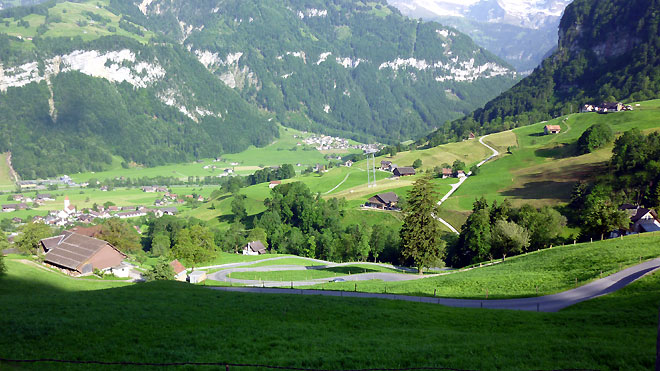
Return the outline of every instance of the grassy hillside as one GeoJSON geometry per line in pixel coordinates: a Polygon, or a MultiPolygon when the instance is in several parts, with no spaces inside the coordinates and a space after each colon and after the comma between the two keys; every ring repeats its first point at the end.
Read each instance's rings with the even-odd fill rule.
{"type": "Polygon", "coordinates": [[[0,190],[10,190],[15,188],[15,184],[12,178],[10,173],[10,169],[7,163],[7,159],[8,153],[3,153],[5,154],[0,154],[0,190]]]}
{"type": "Polygon", "coordinates": [[[644,101],[635,111],[601,115],[593,113],[564,116],[548,122],[539,123],[513,130],[515,141],[511,137],[510,132],[491,135],[485,142],[498,144],[501,152],[505,145],[515,146],[510,154],[505,153],[497,160],[484,165],[479,176],[470,179],[443,205],[443,209],[458,212],[471,210],[474,199],[484,196],[490,201],[508,199],[515,205],[529,203],[536,206],[560,204],[569,200],[571,190],[576,181],[589,179],[605,169],[606,163],[611,156],[611,146],[589,154],[577,156],[575,143],[585,130],[597,123],[607,123],[618,134],[633,128],[644,130],[656,130],[659,126],[657,119],[660,115],[660,100],[644,101]],[[553,124],[560,125],[562,129],[561,133],[556,135],[543,135],[543,126],[553,124]]]}
{"type": "MultiPolygon", "coordinates": [[[[0,326],[13,336],[0,338],[0,357],[17,359],[38,358],[141,362],[210,362],[255,363],[281,366],[332,369],[360,368],[449,367],[468,369],[547,369],[570,368],[606,369],[648,369],[653,368],[660,278],[659,274],[649,276],[616,293],[580,304],[557,313],[536,313],[490,310],[448,308],[436,305],[379,300],[224,293],[174,282],[141,284],[129,286],[119,283],[57,279],[52,274],[9,260],[9,276],[0,280],[0,326]]],[[[2,364],[0,368],[46,370],[63,368],[61,364],[2,364]]],[[[86,369],[90,366],[69,365],[67,369],[86,369]]]]}

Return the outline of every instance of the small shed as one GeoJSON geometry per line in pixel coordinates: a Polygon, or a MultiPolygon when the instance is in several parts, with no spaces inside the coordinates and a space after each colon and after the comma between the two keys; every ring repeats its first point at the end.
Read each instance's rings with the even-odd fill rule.
{"type": "Polygon", "coordinates": [[[186,269],[176,258],[175,260],[169,263],[169,265],[173,268],[175,275],[175,280],[185,282],[186,280],[186,269]]]}
{"type": "Polygon", "coordinates": [[[130,277],[130,273],[132,269],[134,266],[130,264],[126,263],[121,263],[120,265],[113,267],[111,267],[108,271],[117,277],[120,277],[125,278],[130,277]]]}
{"type": "Polygon", "coordinates": [[[192,271],[188,276],[188,282],[194,284],[200,283],[206,280],[207,278],[207,273],[204,271],[192,271]]]}
{"type": "Polygon", "coordinates": [[[277,180],[275,181],[271,181],[269,184],[269,188],[272,189],[280,185],[281,185],[281,181],[277,180]]]}

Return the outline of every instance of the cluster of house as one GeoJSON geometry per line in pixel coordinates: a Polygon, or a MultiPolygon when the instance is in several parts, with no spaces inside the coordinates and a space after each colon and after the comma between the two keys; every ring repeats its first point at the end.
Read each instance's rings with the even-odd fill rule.
{"type": "Polygon", "coordinates": [[[461,178],[465,178],[467,175],[464,170],[459,170],[455,172],[454,172],[452,168],[442,168],[442,172],[441,173],[442,179],[444,179],[452,177],[461,178]]]}
{"type": "Polygon", "coordinates": [[[365,202],[364,207],[373,208],[384,210],[401,210],[397,206],[399,199],[397,194],[393,192],[388,192],[386,193],[378,194],[370,198],[365,202]]]}
{"type": "Polygon", "coordinates": [[[413,167],[399,167],[398,165],[394,164],[390,161],[382,160],[380,170],[385,171],[392,172],[395,177],[410,176],[417,174],[413,167]]]}
{"type": "Polygon", "coordinates": [[[580,110],[581,113],[596,112],[605,114],[608,113],[624,111],[632,111],[633,109],[632,105],[625,105],[620,102],[604,102],[598,105],[590,104],[583,105],[580,110]]]}
{"type": "MultiPolygon", "coordinates": [[[[202,195],[195,197],[192,195],[185,195],[181,197],[178,194],[167,192],[166,188],[163,197],[159,198],[154,201],[154,206],[161,207],[173,204],[184,204],[188,200],[193,200],[204,203],[205,199],[202,195]]],[[[162,192],[161,190],[157,192],[162,192]]]]}
{"type": "Polygon", "coordinates": [[[610,237],[613,238],[625,235],[660,231],[660,220],[656,211],[648,208],[644,208],[630,204],[623,204],[618,210],[625,211],[630,218],[630,224],[628,229],[613,231],[610,233],[610,237]]]}
{"type": "MultiPolygon", "coordinates": [[[[315,147],[318,151],[327,150],[338,150],[358,149],[366,151],[371,150],[378,151],[384,147],[380,144],[368,144],[350,145],[347,139],[325,135],[319,135],[306,138],[301,142],[296,143],[300,147],[303,143],[315,147]]],[[[297,136],[293,137],[297,139],[297,136]]]]}
{"type": "Polygon", "coordinates": [[[81,186],[83,187],[87,185],[87,183],[79,184],[75,183],[68,175],[64,175],[56,179],[30,180],[23,180],[18,182],[18,185],[23,189],[41,190],[54,185],[58,186],[63,185],[61,186],[77,187],[81,186]]]}
{"type": "Polygon", "coordinates": [[[35,216],[31,221],[38,222],[54,226],[64,226],[76,223],[80,223],[87,224],[91,223],[96,219],[106,219],[116,217],[121,219],[125,219],[145,216],[152,212],[157,217],[161,217],[164,215],[175,215],[178,210],[174,207],[169,207],[153,209],[140,206],[125,206],[127,207],[112,206],[106,207],[100,206],[95,210],[88,209],[82,210],[77,210],[76,206],[71,204],[68,196],[65,196],[63,209],[58,211],[56,210],[50,211],[48,215],[44,216],[35,216]]]}
{"type": "Polygon", "coordinates": [[[53,201],[56,199],[49,194],[37,194],[34,198],[20,194],[12,195],[13,200],[19,203],[5,204],[2,205],[2,212],[11,212],[19,210],[24,210],[29,208],[35,204],[39,206],[43,205],[47,201],[53,201]]]}

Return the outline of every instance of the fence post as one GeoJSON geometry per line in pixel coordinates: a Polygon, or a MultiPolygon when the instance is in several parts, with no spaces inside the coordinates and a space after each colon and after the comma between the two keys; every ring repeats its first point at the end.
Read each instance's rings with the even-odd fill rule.
{"type": "Polygon", "coordinates": [[[357,285],[355,282],[354,292],[357,292],[357,285]]]}
{"type": "Polygon", "coordinates": [[[575,287],[579,286],[578,285],[578,279],[576,276],[575,281],[575,287]]]}
{"type": "Polygon", "coordinates": [[[658,335],[656,349],[656,366],[655,370],[658,371],[660,371],[660,315],[659,313],[658,331],[658,335]]]}
{"type": "Polygon", "coordinates": [[[436,289],[434,289],[434,293],[433,296],[436,297],[436,289]]]}

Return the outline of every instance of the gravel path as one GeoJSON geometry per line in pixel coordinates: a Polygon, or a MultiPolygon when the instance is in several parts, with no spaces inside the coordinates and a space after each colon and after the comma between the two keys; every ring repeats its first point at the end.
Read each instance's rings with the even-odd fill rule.
{"type": "Polygon", "coordinates": [[[354,292],[294,289],[243,287],[212,287],[211,289],[223,291],[270,294],[288,294],[311,295],[365,298],[375,298],[429,303],[455,307],[518,310],[530,311],[555,312],[580,302],[611,293],[620,289],[650,273],[660,269],[660,259],[653,259],[577,288],[556,294],[529,298],[493,300],[480,300],[422,297],[391,294],[382,294],[354,292]]]}

